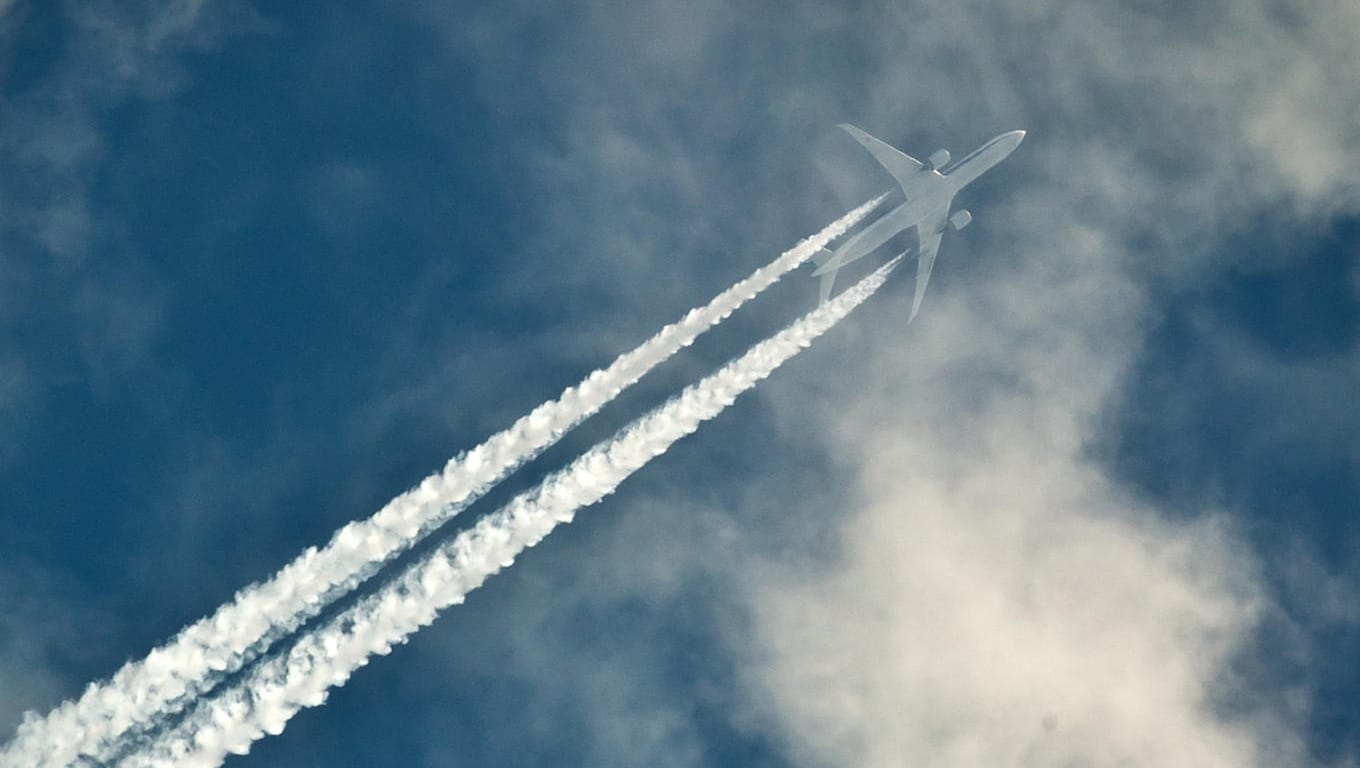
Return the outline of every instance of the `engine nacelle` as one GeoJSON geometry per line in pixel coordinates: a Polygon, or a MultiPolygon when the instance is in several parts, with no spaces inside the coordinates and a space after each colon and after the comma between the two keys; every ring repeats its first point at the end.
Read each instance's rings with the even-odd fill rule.
{"type": "Polygon", "coordinates": [[[967,210],[959,210],[952,214],[949,219],[949,225],[952,230],[957,232],[965,228],[972,220],[972,214],[967,210]]]}
{"type": "Polygon", "coordinates": [[[943,148],[938,150],[929,157],[928,161],[932,170],[938,170],[949,163],[951,156],[948,150],[943,148]]]}

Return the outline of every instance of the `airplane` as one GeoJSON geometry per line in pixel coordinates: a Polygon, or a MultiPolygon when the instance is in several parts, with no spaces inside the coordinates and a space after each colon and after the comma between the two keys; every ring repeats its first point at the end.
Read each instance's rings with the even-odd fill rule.
{"type": "Polygon", "coordinates": [[[812,257],[817,267],[814,276],[820,276],[820,302],[829,298],[837,271],[872,252],[903,231],[915,227],[918,238],[918,266],[914,300],[909,321],[919,312],[943,233],[946,229],[961,230],[972,221],[971,212],[962,209],[950,215],[950,207],[955,194],[1013,152],[1027,133],[1021,129],[999,135],[950,166],[950,153],[944,149],[937,150],[924,164],[850,124],[840,124],[842,128],[867,149],[901,186],[906,200],[847,240],[834,253],[824,248],[812,257]]]}

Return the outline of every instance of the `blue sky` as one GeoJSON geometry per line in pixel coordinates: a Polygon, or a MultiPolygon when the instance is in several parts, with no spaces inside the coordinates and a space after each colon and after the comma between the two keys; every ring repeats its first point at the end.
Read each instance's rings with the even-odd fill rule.
{"type": "MultiPolygon", "coordinates": [[[[911,276],[903,275],[817,345],[427,629],[230,765],[921,765],[1067,764],[1336,765],[1360,752],[1360,638],[1359,411],[1351,404],[1360,366],[1360,85],[1347,69],[1358,12],[1345,3],[958,3],[948,4],[499,3],[296,6],[237,3],[44,3],[0,1],[0,613],[0,733],[74,695],[357,518],[888,184],[889,179],[833,125],[848,120],[920,157],[943,145],[959,154],[1010,128],[1030,131],[1019,151],[960,198],[976,222],[946,239],[921,319],[905,329],[911,276]]],[[[812,306],[813,280],[796,274],[660,369],[472,510],[482,513],[812,306]]]]}

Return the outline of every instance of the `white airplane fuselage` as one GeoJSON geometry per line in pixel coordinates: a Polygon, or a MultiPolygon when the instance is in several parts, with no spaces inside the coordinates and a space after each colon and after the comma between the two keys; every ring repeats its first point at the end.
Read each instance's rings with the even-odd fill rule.
{"type": "Polygon", "coordinates": [[[837,270],[871,253],[899,234],[914,227],[918,228],[918,236],[940,234],[947,227],[949,210],[954,196],[962,189],[1003,160],[1018,146],[1025,135],[1025,131],[1012,131],[996,137],[957,162],[945,173],[935,170],[924,170],[912,180],[911,189],[903,188],[906,200],[852,236],[834,252],[834,257],[818,268],[814,275],[837,270]]]}
{"type": "MultiPolygon", "coordinates": [[[[947,212],[952,194],[942,201],[923,196],[901,203],[852,236],[836,250],[832,260],[818,269],[814,274],[819,275],[834,269],[838,269],[871,253],[899,234],[926,221],[946,218],[940,214],[941,210],[947,212]]],[[[944,183],[946,178],[935,171],[928,171],[944,183]]]]}

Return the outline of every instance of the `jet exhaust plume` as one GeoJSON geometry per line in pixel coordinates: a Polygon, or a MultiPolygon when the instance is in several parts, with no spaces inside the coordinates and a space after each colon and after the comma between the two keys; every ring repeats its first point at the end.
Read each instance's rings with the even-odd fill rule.
{"type": "Polygon", "coordinates": [[[323,705],[331,687],[341,686],[375,655],[383,655],[434,620],[444,608],[464,602],[465,596],[562,523],[570,522],[578,509],[596,503],[614,491],[622,481],[731,404],[737,396],[771,374],[878,290],[903,257],[899,255],[846,292],[821,306],[582,455],[567,467],[482,519],[400,576],[309,633],[288,651],[263,660],[232,687],[203,702],[176,727],[143,752],[121,764],[137,768],[220,765],[228,753],[245,754],[256,739],[281,733],[290,718],[303,708],[323,705]]]}
{"type": "Polygon", "coordinates": [[[323,549],[310,547],[268,580],[242,589],[215,613],[187,627],[142,660],[129,662],[107,681],[90,685],[78,700],[63,703],[43,718],[30,711],[0,758],[0,766],[45,767],[66,766],[81,756],[105,754],[128,730],[179,710],[263,653],[274,642],[289,635],[375,573],[382,566],[452,518],[527,461],[531,460],[657,365],[685,347],[866,216],[887,197],[883,194],[851,211],[671,325],[552,400],[540,406],[482,444],[451,459],[442,470],[392,500],[370,518],[342,526],[323,549]]]}

